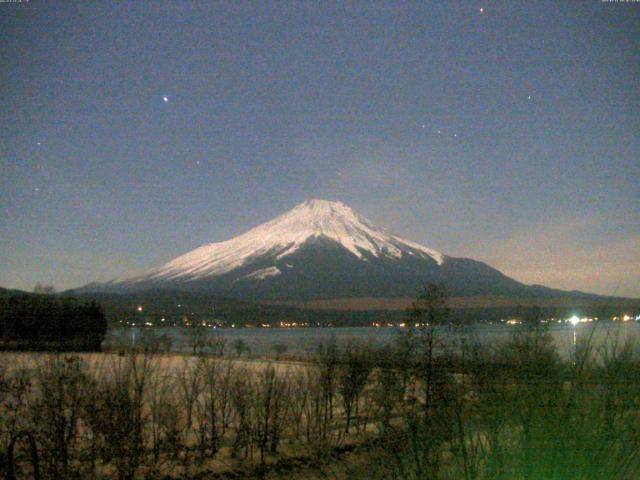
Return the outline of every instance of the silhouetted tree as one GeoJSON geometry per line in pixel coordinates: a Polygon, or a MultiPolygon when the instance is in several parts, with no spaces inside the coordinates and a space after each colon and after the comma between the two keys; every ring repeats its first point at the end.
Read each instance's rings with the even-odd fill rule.
{"type": "Polygon", "coordinates": [[[56,288],[52,285],[44,285],[39,282],[34,286],[33,292],[37,294],[40,294],[51,295],[56,293],[56,288]]]}
{"type": "Polygon", "coordinates": [[[94,301],[86,302],[81,304],[71,298],[62,298],[40,295],[11,296],[0,303],[0,348],[6,349],[63,350],[83,350],[94,351],[98,350],[106,334],[107,326],[106,316],[102,307],[94,301]]]}

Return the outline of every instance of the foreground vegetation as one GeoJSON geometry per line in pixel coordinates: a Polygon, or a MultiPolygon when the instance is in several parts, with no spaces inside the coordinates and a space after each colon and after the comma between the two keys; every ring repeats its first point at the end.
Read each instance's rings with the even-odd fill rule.
{"type": "Polygon", "coordinates": [[[245,362],[222,342],[209,349],[214,355],[173,356],[161,353],[153,341],[144,342],[140,350],[118,355],[51,354],[34,356],[6,354],[0,373],[0,464],[6,478],[187,479],[208,478],[525,479],[622,479],[640,477],[640,354],[632,344],[619,344],[614,337],[596,352],[588,340],[577,346],[569,361],[562,362],[544,326],[531,319],[507,341],[490,349],[477,347],[460,327],[457,345],[443,347],[434,326],[447,320],[442,294],[430,289],[413,307],[410,320],[425,323],[423,328],[400,335],[395,344],[378,351],[354,342],[340,349],[332,341],[319,346],[314,360],[307,364],[245,362]]]}

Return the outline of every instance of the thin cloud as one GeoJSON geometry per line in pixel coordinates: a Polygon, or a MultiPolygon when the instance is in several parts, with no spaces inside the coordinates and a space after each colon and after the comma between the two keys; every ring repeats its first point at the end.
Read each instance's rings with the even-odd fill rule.
{"type": "Polygon", "coordinates": [[[475,255],[508,275],[526,283],[534,283],[564,289],[574,289],[603,294],[613,294],[625,296],[640,297],[640,234],[632,234],[620,239],[618,235],[608,240],[600,233],[606,224],[605,220],[599,217],[578,219],[549,221],[544,224],[535,224],[530,227],[516,232],[507,238],[490,244],[483,244],[476,249],[475,255]]]}

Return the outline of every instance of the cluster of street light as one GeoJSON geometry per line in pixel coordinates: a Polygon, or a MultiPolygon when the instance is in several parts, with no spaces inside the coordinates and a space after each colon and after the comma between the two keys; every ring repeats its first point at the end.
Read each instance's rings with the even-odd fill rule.
{"type": "MultiPolygon", "coordinates": [[[[576,314],[568,318],[553,318],[540,320],[543,323],[566,323],[570,324],[574,327],[581,323],[589,323],[600,320],[598,317],[580,317],[576,314]]],[[[640,314],[634,315],[625,314],[618,316],[611,316],[608,320],[626,322],[633,321],[640,322],[640,314]]],[[[411,325],[404,322],[400,323],[373,321],[370,326],[377,327],[398,327],[403,328],[411,325]]],[[[309,322],[301,322],[289,321],[287,322],[279,322],[279,328],[290,328],[309,327],[309,322]]],[[[151,321],[137,322],[132,322],[120,320],[121,324],[126,323],[127,326],[131,326],[142,325],[151,327],[155,324],[151,321]]],[[[501,320],[501,322],[511,325],[520,325],[523,320],[516,318],[501,320]]],[[[215,328],[222,327],[222,323],[210,323],[203,320],[201,324],[204,327],[215,328]]],[[[187,326],[191,326],[191,321],[186,315],[182,322],[187,326]]],[[[139,305],[135,308],[138,313],[142,313],[144,309],[142,305],[139,305]]],[[[270,328],[271,324],[262,323],[257,326],[264,328],[270,328]]],[[[425,325],[417,322],[414,326],[418,328],[425,325]]],[[[160,321],[163,325],[167,318],[163,318],[160,321]]],[[[183,307],[179,303],[178,308],[183,307]]],[[[237,326],[233,323],[232,328],[237,326]]],[[[322,326],[333,326],[332,324],[322,326]]]]}

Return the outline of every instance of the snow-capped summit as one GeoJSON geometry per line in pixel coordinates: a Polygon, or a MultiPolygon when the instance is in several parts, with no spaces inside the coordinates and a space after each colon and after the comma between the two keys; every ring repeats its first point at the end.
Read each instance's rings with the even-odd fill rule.
{"type": "Polygon", "coordinates": [[[313,199],[299,204],[289,211],[230,240],[201,246],[141,275],[123,280],[115,280],[104,285],[90,286],[94,290],[138,291],[148,289],[195,290],[249,299],[302,299],[368,296],[411,296],[427,282],[443,282],[464,294],[506,293],[519,290],[522,285],[485,264],[469,259],[454,258],[391,234],[360,215],[342,202],[313,199]]]}
{"type": "MultiPolygon", "coordinates": [[[[221,275],[248,264],[264,255],[273,256],[276,260],[280,260],[294,253],[311,240],[324,239],[335,242],[350,252],[359,259],[364,260],[367,253],[375,257],[384,256],[398,258],[407,255],[430,257],[440,265],[444,262],[445,257],[440,253],[417,244],[391,235],[354,211],[342,202],[312,199],[298,205],[289,211],[264,224],[258,226],[239,236],[224,242],[206,244],[162,266],[130,281],[134,282],[152,280],[193,280],[214,275],[221,275]]],[[[255,272],[249,275],[256,280],[279,273],[272,269],[268,272],[255,272]]]]}
{"type": "Polygon", "coordinates": [[[312,199],[297,206],[289,212],[264,225],[294,233],[295,239],[294,244],[282,256],[297,248],[309,238],[323,236],[339,243],[357,257],[362,258],[364,252],[368,252],[377,257],[381,255],[393,256],[397,258],[401,257],[408,246],[412,253],[416,250],[431,257],[440,265],[444,260],[444,255],[436,251],[392,235],[376,226],[372,222],[358,214],[342,202],[312,199]]]}

